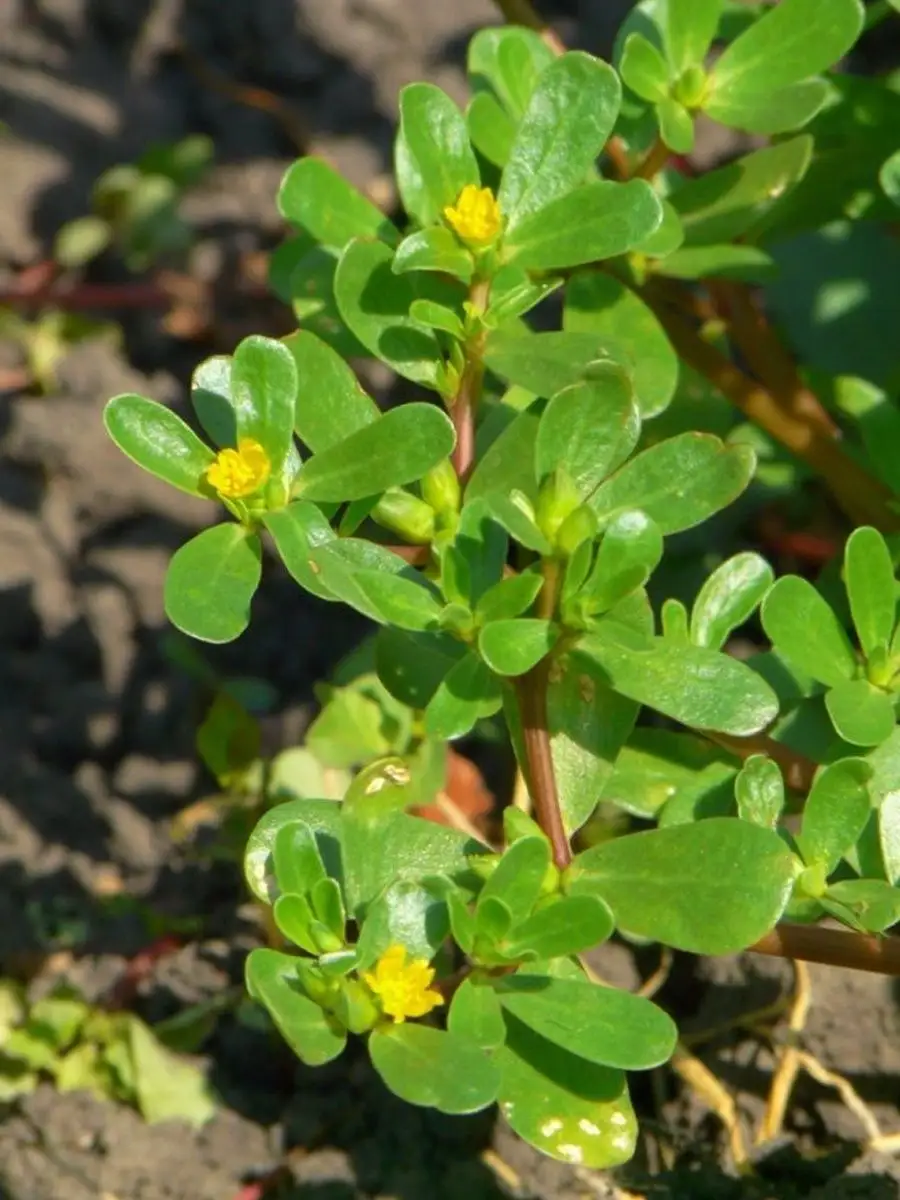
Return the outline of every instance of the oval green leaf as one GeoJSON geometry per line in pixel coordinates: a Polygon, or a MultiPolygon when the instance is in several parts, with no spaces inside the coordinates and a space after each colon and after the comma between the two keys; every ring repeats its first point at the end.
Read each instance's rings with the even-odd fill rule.
{"type": "Polygon", "coordinates": [[[534,214],[520,221],[504,241],[504,259],[528,270],[554,270],[568,268],[621,255],[647,239],[659,228],[663,219],[661,202],[652,188],[645,180],[636,179],[624,184],[601,180],[590,182],[549,202],[534,214]]]}
{"type": "Polygon", "coordinates": [[[752,478],[755,466],[755,455],[749,446],[724,443],[712,435],[688,432],[658,443],[637,455],[601,486],[589,500],[600,522],[607,523],[623,510],[640,509],[655,520],[664,534],[679,532],[702,522],[730,503],[742,493],[752,478]]]}
{"type": "Polygon", "coordinates": [[[540,419],[535,450],[535,466],[538,479],[542,480],[560,466],[564,467],[582,499],[586,499],[610,473],[626,460],[636,444],[640,431],[640,418],[630,380],[623,369],[610,363],[608,369],[595,379],[571,385],[553,396],[540,419]]]}
{"type": "Polygon", "coordinates": [[[669,1016],[647,999],[618,989],[599,985],[587,980],[563,979],[528,973],[526,967],[517,974],[499,979],[495,985],[503,1008],[536,1033],[570,1053],[594,1064],[629,1070],[644,1070],[660,1065],[672,1055],[677,1039],[677,1029],[669,1016]]]}
{"type": "Polygon", "coordinates": [[[313,453],[318,453],[331,447],[358,430],[374,423],[380,415],[378,407],[361,386],[353,372],[340,355],[314,334],[303,329],[285,338],[284,344],[293,357],[297,370],[298,388],[294,426],[297,434],[313,453]]]}
{"type": "Polygon", "coordinates": [[[374,1067],[390,1090],[409,1103],[451,1114],[472,1113],[488,1107],[497,1097],[501,1079],[499,1068],[474,1042],[457,1034],[417,1024],[404,1023],[375,1029],[369,1038],[369,1051],[374,1067]]]}
{"type": "Polygon", "coordinates": [[[354,237],[376,238],[395,246],[399,240],[398,231],[379,209],[354,188],[336,171],[322,160],[307,156],[294,163],[287,171],[278,194],[278,209],[286,220],[307,231],[323,245],[340,250],[354,237]]]}
{"type": "Polygon", "coordinates": [[[753,552],[743,552],[729,558],[707,577],[695,601],[690,618],[690,640],[696,645],[720,649],[734,630],[750,618],[772,585],[774,574],[770,565],[759,555],[753,552]]]}
{"type": "Polygon", "coordinates": [[[498,196],[500,207],[510,232],[524,219],[580,184],[600,153],[612,130],[619,109],[621,86],[614,70],[605,63],[583,52],[573,51],[559,57],[541,72],[517,131],[503,175],[498,196]]]}
{"type": "Polygon", "coordinates": [[[104,425],[109,435],[123,453],[144,469],[180,490],[196,496],[212,496],[212,491],[204,484],[204,472],[214,459],[213,453],[175,413],[156,401],[134,394],[123,394],[110,399],[104,410],[104,425]]]}
{"type": "Polygon", "coordinates": [[[400,92],[400,126],[396,144],[395,162],[398,185],[405,209],[422,225],[431,225],[442,220],[444,207],[454,204],[465,185],[478,185],[480,181],[477,162],[469,140],[465,119],[457,106],[440,88],[428,83],[412,83],[400,92]]]}
{"type": "Polygon", "coordinates": [[[522,676],[548,654],[559,637],[559,628],[549,621],[537,618],[518,618],[490,622],[481,629],[478,642],[479,653],[492,671],[501,676],[522,676]]]}
{"type": "Polygon", "coordinates": [[[291,447],[298,387],[297,368],[290,352],[280,341],[253,334],[239,343],[233,355],[230,380],[231,401],[234,409],[238,436],[254,439],[262,445],[269,458],[273,474],[279,473],[291,447]]]}
{"type": "Polygon", "coordinates": [[[437,406],[421,403],[410,403],[391,410],[375,421],[315,455],[305,463],[294,489],[310,500],[342,502],[364,498],[419,479],[431,468],[451,453],[455,440],[452,422],[437,406]]]}
{"type": "Polygon", "coordinates": [[[835,687],[855,676],[857,669],[856,656],[849,639],[838,618],[826,601],[810,582],[798,576],[784,576],[777,581],[763,602],[761,614],[763,628],[778,652],[811,677],[829,687],[835,687]]]}
{"type": "Polygon", "coordinates": [[[518,1135],[548,1156],[567,1164],[599,1169],[610,1168],[628,1161],[634,1153],[637,1136],[637,1124],[622,1071],[599,1066],[564,1052],[512,1018],[508,1022],[507,1044],[496,1055],[503,1077],[499,1097],[501,1112],[518,1135]]]}
{"type": "Polygon", "coordinates": [[[181,547],[170,561],[165,580],[164,601],[167,616],[178,629],[200,640],[213,643],[222,643],[234,640],[246,629],[250,618],[250,604],[261,578],[261,545],[257,535],[234,523],[226,522],[203,531],[181,547]]]}
{"type": "Polygon", "coordinates": [[[874,528],[865,526],[856,529],[847,541],[844,559],[845,579],[853,622],[863,651],[867,657],[880,648],[887,648],[890,644],[896,622],[897,586],[891,553],[882,535],[874,528]]]}
{"type": "Polygon", "coordinates": [[[689,726],[739,736],[747,736],[766,727],[778,715],[778,700],[770,686],[744,663],[712,649],[678,644],[664,637],[644,638],[633,636],[616,621],[602,621],[578,641],[577,649],[592,659],[606,674],[611,685],[617,692],[689,726]]]}
{"type": "Polygon", "coordinates": [[[654,314],[635,293],[617,278],[598,272],[581,272],[573,275],[567,284],[563,325],[565,331],[595,334],[601,344],[614,346],[631,370],[635,396],[643,419],[653,416],[664,410],[674,395],[679,373],[678,357],[654,314]]]}
{"type": "Polygon", "coordinates": [[[569,872],[568,889],[574,894],[586,893],[601,896],[612,910],[618,927],[624,931],[696,954],[719,955],[735,953],[761,938],[779,919],[791,893],[795,869],[793,855],[778,834],[735,818],[715,817],[697,822],[628,835],[596,846],[578,856],[569,872]]]}
{"type": "Polygon", "coordinates": [[[310,1066],[321,1066],[339,1056],[346,1044],[346,1033],[331,1022],[321,1008],[303,993],[297,974],[297,958],[268,948],[256,948],[251,951],[246,960],[246,987],[251,996],[264,1005],[287,1043],[300,1060],[310,1066]]]}

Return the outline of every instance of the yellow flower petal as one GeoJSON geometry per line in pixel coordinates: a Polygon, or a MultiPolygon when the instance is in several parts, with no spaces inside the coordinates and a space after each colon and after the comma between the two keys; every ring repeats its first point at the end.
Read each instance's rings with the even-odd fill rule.
{"type": "Polygon", "coordinates": [[[229,448],[222,449],[206,472],[206,481],[223,497],[233,499],[246,497],[258,491],[268,480],[271,468],[269,458],[261,444],[252,438],[240,438],[237,449],[229,448]]]}
{"type": "Polygon", "coordinates": [[[500,210],[495,197],[489,188],[481,188],[470,184],[465,186],[459,196],[455,205],[445,207],[444,216],[461,240],[474,247],[483,247],[495,240],[502,228],[502,220],[500,210]]]}
{"type": "Polygon", "coordinates": [[[406,946],[394,944],[383,953],[373,971],[362,973],[365,982],[378,998],[383,1012],[397,1023],[413,1018],[424,1016],[434,1008],[444,1003],[441,993],[430,987],[435,973],[425,959],[412,959],[408,961],[406,946]]]}

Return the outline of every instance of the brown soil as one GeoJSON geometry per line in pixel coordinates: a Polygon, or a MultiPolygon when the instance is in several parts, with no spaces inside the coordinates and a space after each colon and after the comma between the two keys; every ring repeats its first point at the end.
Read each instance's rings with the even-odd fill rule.
{"type": "MultiPolygon", "coordinates": [[[[0,975],[30,976],[37,991],[62,972],[93,998],[105,998],[149,939],[146,912],[164,925],[202,914],[199,935],[145,976],[134,1003],[151,1022],[240,981],[242,958],[258,935],[233,862],[205,863],[171,845],[170,819],[209,786],[194,764],[193,735],[202,697],[166,655],[161,581],[169,554],[213,515],[128,465],[103,435],[99,414],[109,395],[134,390],[183,406],[189,370],[202,354],[237,339],[231,326],[215,329],[203,345],[178,341],[161,327],[158,312],[119,313],[122,343],[89,342],[66,355],[52,395],[0,392],[0,975]],[[110,902],[110,892],[136,898],[143,908],[110,902]]],[[[224,96],[196,75],[197,60],[232,80],[269,89],[288,102],[315,150],[333,159],[359,186],[384,187],[398,87],[426,77],[463,96],[461,64],[467,34],[494,17],[491,0],[93,0],[7,0],[0,8],[0,153],[0,285],[45,256],[56,228],[85,211],[91,183],[103,168],[137,155],[147,143],[201,131],[215,138],[218,165],[187,204],[198,233],[196,268],[211,279],[278,238],[274,189],[296,150],[282,122],[224,96]]],[[[149,1128],[129,1109],[44,1087],[7,1111],[0,1124],[1,1200],[237,1200],[245,1185],[282,1166],[284,1183],[265,1194],[284,1200],[353,1200],[362,1196],[447,1197],[622,1195],[620,1187],[660,1200],[751,1197],[884,1198],[898,1194],[892,1162],[857,1156],[860,1126],[827,1088],[804,1081],[790,1112],[785,1150],[749,1185],[723,1171],[721,1132],[702,1104],[664,1075],[659,1096],[639,1081],[636,1097],[680,1162],[668,1173],[649,1151],[618,1182],[541,1159],[487,1115],[454,1121],[409,1108],[387,1094],[357,1053],[319,1072],[297,1071],[280,1043],[229,1016],[203,1047],[203,1061],[224,1102],[220,1114],[199,1134],[177,1124],[149,1128]]],[[[267,678],[279,698],[267,731],[274,746],[296,741],[311,713],[312,686],[361,634],[361,623],[298,592],[271,562],[247,635],[207,656],[221,672],[267,678]]],[[[808,1046],[827,1066],[848,1076],[888,1131],[899,1130],[900,1021],[893,986],[881,980],[817,970],[808,1046]]],[[[741,959],[702,965],[680,960],[662,997],[691,1030],[756,1007],[790,982],[781,969],[741,959]]],[[[744,1111],[758,1116],[772,1067],[756,1040],[740,1034],[711,1044],[704,1058],[737,1091],[744,1111]]],[[[559,26],[573,43],[604,50],[621,4],[597,4],[556,5],[559,26]]],[[[613,946],[599,960],[604,973],[637,976],[631,951],[613,946]]],[[[262,301],[240,319],[262,329],[271,312],[262,301]]],[[[0,376],[16,363],[14,347],[0,343],[0,376]]]]}

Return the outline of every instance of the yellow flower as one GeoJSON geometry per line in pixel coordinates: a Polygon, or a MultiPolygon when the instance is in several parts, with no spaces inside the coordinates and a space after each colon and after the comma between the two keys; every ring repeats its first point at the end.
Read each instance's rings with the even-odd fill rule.
{"type": "Polygon", "coordinates": [[[229,448],[221,450],[206,472],[206,480],[221,496],[231,499],[243,498],[259,490],[268,480],[270,472],[270,461],[262,445],[253,438],[240,438],[237,449],[229,448]]]}
{"type": "Polygon", "coordinates": [[[379,999],[384,1013],[392,1018],[396,1024],[408,1019],[424,1016],[434,1008],[445,1003],[440,993],[430,987],[435,973],[426,960],[417,958],[407,961],[407,951],[405,945],[395,944],[388,948],[379,959],[373,972],[364,972],[364,980],[379,999]]]}
{"type": "Polygon", "coordinates": [[[477,248],[485,246],[494,240],[500,232],[502,223],[500,209],[494,196],[489,188],[481,188],[471,184],[465,186],[459,196],[455,205],[444,207],[444,216],[459,237],[469,245],[477,248]]]}

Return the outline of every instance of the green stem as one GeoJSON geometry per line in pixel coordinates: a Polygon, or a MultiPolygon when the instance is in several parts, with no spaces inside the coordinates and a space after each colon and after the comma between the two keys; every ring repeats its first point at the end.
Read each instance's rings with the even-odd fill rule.
{"type": "MultiPolygon", "coordinates": [[[[479,328],[467,341],[464,349],[465,361],[456,392],[449,404],[449,409],[456,433],[456,443],[452,458],[453,465],[460,479],[465,481],[474,464],[475,444],[475,418],[481,395],[484,375],[484,365],[483,358],[487,334],[485,328],[479,328]]],[[[469,300],[474,315],[486,312],[489,300],[491,283],[490,279],[475,279],[470,287],[469,300]]]]}

